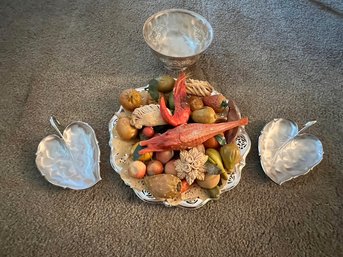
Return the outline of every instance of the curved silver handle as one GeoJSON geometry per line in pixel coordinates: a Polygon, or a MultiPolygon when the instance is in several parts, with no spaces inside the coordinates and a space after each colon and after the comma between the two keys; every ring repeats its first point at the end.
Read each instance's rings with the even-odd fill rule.
{"type": "Polygon", "coordinates": [[[55,116],[51,116],[49,120],[52,127],[54,128],[61,138],[63,138],[63,135],[56,124],[60,125],[60,123],[55,116]]]}

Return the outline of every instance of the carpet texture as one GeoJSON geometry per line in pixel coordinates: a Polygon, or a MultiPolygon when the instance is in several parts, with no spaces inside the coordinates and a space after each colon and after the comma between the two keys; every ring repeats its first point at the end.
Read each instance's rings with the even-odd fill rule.
{"type": "Polygon", "coordinates": [[[0,4],[0,138],[1,142],[0,203],[0,256],[342,256],[343,136],[343,89],[343,4],[339,1],[302,0],[248,1],[235,0],[229,1],[144,1],[122,0],[111,1],[69,0],[52,1],[34,0],[2,0],[0,4]],[[154,13],[167,8],[184,8],[200,13],[208,19],[214,30],[214,41],[197,65],[191,69],[194,78],[207,80],[226,95],[236,100],[243,114],[251,119],[247,129],[252,141],[252,147],[239,184],[235,189],[222,195],[219,201],[209,203],[195,211],[142,203],[111,168],[109,161],[110,156],[108,122],[119,106],[118,96],[124,88],[143,86],[151,79],[167,72],[155,59],[142,38],[142,27],[145,20],[154,13]],[[49,184],[40,174],[35,165],[35,154],[38,144],[43,137],[54,132],[47,121],[52,113],[65,125],[75,120],[82,120],[90,124],[95,130],[101,150],[101,171],[102,181],[90,189],[81,191],[64,190],[49,184]],[[257,147],[257,140],[263,125],[277,117],[289,118],[301,125],[314,118],[319,122],[308,131],[322,139],[325,154],[323,162],[308,174],[279,186],[266,177],[260,165],[257,147]]]}

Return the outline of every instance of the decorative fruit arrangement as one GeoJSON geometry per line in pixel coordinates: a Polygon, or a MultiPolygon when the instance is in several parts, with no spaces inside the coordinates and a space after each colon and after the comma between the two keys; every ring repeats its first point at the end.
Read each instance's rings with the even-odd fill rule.
{"type": "MultiPolygon", "coordinates": [[[[165,75],[150,81],[146,91],[138,92],[134,88],[124,90],[120,96],[120,102],[125,110],[120,116],[115,126],[116,132],[120,140],[127,142],[126,146],[130,148],[129,157],[126,161],[127,166],[124,171],[127,176],[126,179],[141,184],[157,199],[181,199],[182,195],[195,188],[199,188],[207,194],[209,198],[217,199],[220,194],[220,188],[227,183],[230,173],[234,172],[235,167],[241,160],[240,151],[235,140],[238,132],[238,128],[248,124],[248,118],[241,118],[237,107],[233,101],[226,98],[221,94],[215,94],[213,88],[208,82],[189,79],[187,81],[184,73],[180,73],[176,81],[172,77],[165,75]]],[[[133,183],[128,183],[133,187],[133,183]]]]}

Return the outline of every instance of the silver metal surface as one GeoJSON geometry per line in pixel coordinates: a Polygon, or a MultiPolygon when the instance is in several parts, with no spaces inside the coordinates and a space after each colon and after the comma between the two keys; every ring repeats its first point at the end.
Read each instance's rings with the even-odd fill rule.
{"type": "Polygon", "coordinates": [[[313,168],[320,163],[323,157],[323,149],[321,141],[316,137],[310,134],[302,132],[317,122],[315,121],[307,122],[304,128],[299,131],[296,123],[290,120],[284,119],[274,119],[264,127],[259,138],[258,146],[261,159],[261,165],[266,175],[272,179],[276,183],[281,185],[283,183],[289,180],[308,173],[313,168]]]}
{"type": "Polygon", "coordinates": [[[204,17],[194,12],[181,9],[169,9],[156,13],[147,19],[143,27],[143,35],[146,42],[153,52],[166,68],[172,70],[183,70],[192,65],[199,60],[200,56],[210,45],[213,39],[213,30],[210,24],[204,17]]]}
{"type": "Polygon", "coordinates": [[[38,146],[36,157],[36,164],[38,169],[45,178],[51,183],[57,186],[79,190],[88,188],[94,185],[101,180],[99,163],[100,159],[100,151],[94,130],[86,123],[79,121],[73,122],[66,127],[62,134],[56,125],[60,123],[54,117],[50,117],[50,122],[59,135],[49,135],[42,140],[38,146]]]}

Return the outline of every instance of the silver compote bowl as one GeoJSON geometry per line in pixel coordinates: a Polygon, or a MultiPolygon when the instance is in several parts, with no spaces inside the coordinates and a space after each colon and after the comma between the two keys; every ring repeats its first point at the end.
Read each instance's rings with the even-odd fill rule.
{"type": "Polygon", "coordinates": [[[172,70],[184,70],[198,61],[201,55],[210,45],[213,39],[213,30],[207,19],[196,13],[191,11],[180,9],[169,9],[156,13],[147,19],[143,27],[143,34],[145,41],[158,59],[162,62],[167,69],[172,70]]]}

